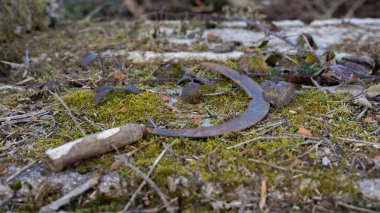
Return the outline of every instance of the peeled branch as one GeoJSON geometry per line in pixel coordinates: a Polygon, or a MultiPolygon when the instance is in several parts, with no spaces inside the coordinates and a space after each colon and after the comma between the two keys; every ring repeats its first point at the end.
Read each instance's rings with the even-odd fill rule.
{"type": "Polygon", "coordinates": [[[53,149],[48,149],[45,153],[48,158],[48,163],[51,169],[55,171],[59,171],[71,164],[75,162],[96,156],[101,154],[106,153],[133,143],[141,139],[146,131],[146,129],[144,126],[136,124],[129,124],[127,125],[110,129],[84,137],[62,145],[53,149]]]}

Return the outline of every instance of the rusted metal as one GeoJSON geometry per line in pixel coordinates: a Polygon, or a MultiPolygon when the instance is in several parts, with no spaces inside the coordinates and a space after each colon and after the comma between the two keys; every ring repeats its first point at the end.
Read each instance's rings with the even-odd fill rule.
{"type": "Polygon", "coordinates": [[[151,133],[168,136],[177,137],[204,138],[222,135],[228,132],[237,131],[241,131],[249,128],[260,121],[265,117],[269,110],[269,103],[265,101],[262,95],[262,87],[249,77],[231,69],[225,66],[213,63],[202,63],[202,67],[203,66],[209,69],[220,73],[230,79],[241,87],[246,93],[250,100],[247,108],[243,114],[234,119],[222,124],[216,126],[208,127],[204,127],[189,129],[149,129],[148,131],[151,133]]]}
{"type": "Polygon", "coordinates": [[[48,158],[49,166],[55,171],[60,171],[65,167],[75,162],[95,156],[112,150],[116,147],[123,147],[139,140],[148,132],[161,135],[176,137],[205,138],[221,135],[233,131],[240,131],[249,128],[264,118],[269,110],[269,103],[263,99],[261,87],[254,81],[247,76],[239,73],[224,66],[212,63],[205,63],[201,65],[218,72],[229,78],[241,87],[247,94],[250,99],[248,107],[244,113],[238,117],[230,121],[217,126],[188,129],[148,129],[137,124],[129,124],[90,135],[81,138],[44,152],[48,158]]]}

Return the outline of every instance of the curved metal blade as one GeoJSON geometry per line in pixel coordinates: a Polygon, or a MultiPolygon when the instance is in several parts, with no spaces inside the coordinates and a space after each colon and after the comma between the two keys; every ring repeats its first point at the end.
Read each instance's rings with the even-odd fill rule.
{"type": "Polygon", "coordinates": [[[202,67],[203,66],[211,70],[216,71],[220,73],[230,79],[241,87],[245,91],[248,96],[250,100],[247,108],[243,114],[234,119],[222,124],[216,126],[195,128],[191,129],[149,129],[150,134],[151,133],[168,136],[177,137],[204,138],[222,135],[228,132],[235,131],[239,131],[244,130],[251,127],[260,121],[265,117],[269,110],[269,103],[264,100],[262,94],[262,90],[260,86],[253,80],[249,77],[231,69],[225,66],[213,63],[202,63],[202,67]]]}

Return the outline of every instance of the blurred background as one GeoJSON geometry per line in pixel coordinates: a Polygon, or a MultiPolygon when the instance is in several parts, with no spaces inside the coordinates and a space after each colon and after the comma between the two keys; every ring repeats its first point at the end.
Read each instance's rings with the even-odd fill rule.
{"type": "Polygon", "coordinates": [[[380,17],[380,0],[374,0],[291,0],[287,1],[281,0],[111,0],[107,1],[95,0],[64,0],[67,17],[72,18],[83,18],[90,15],[91,16],[101,18],[110,18],[123,16],[141,18],[165,18],[176,19],[185,17],[180,13],[225,13],[232,10],[245,10],[248,12],[259,14],[269,20],[298,19],[308,22],[315,19],[336,18],[363,17],[380,17]],[[177,13],[176,16],[172,13],[177,13]]]}
{"type": "Polygon", "coordinates": [[[375,18],[380,17],[380,0],[290,0],[286,1],[282,0],[110,0],[106,1],[100,0],[0,0],[0,43],[12,41],[18,36],[35,30],[42,31],[55,26],[75,20],[88,21],[105,21],[115,19],[135,19],[140,20],[149,19],[154,20],[167,19],[184,20],[196,17],[209,18],[208,17],[224,19],[234,16],[243,16],[247,18],[252,18],[271,21],[274,20],[299,19],[307,23],[317,19],[362,17],[368,17],[375,18]]]}

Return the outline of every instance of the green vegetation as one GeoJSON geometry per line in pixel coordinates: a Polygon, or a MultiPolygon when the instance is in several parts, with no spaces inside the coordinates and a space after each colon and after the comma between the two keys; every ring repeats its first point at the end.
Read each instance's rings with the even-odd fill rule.
{"type": "MultiPolygon", "coordinates": [[[[216,209],[210,204],[220,201],[229,202],[241,200],[246,194],[255,204],[263,180],[267,181],[268,189],[267,210],[275,209],[287,204],[284,209],[291,210],[311,211],[315,203],[332,199],[345,198],[353,203],[359,203],[363,199],[357,189],[356,180],[363,176],[370,178],[376,175],[372,170],[359,170],[351,165],[353,156],[364,162],[368,156],[376,156],[379,152],[369,146],[358,147],[343,142],[339,137],[354,138],[371,141],[376,140],[370,133],[377,128],[375,124],[367,123],[357,118],[360,109],[352,105],[345,94],[328,94],[315,90],[303,89],[285,108],[279,109],[272,108],[266,118],[256,126],[243,132],[235,132],[219,137],[198,140],[186,138],[164,138],[140,150],[130,157],[130,161],[146,173],[166,144],[175,143],[171,148],[176,155],[168,153],[157,166],[152,175],[152,180],[171,198],[177,198],[185,211],[211,211],[216,209]],[[301,127],[309,129],[314,137],[304,138],[294,136],[301,127]],[[264,138],[234,148],[228,148],[256,137],[264,138]],[[331,160],[331,165],[322,166],[321,159],[326,156],[331,160]],[[278,121],[283,123],[272,128],[278,121]]],[[[79,58],[89,52],[101,51],[113,45],[129,50],[139,49],[159,50],[165,46],[165,42],[152,43],[152,38],[148,37],[147,42],[131,42],[136,31],[147,32],[149,28],[144,25],[116,21],[87,27],[80,23],[69,29],[60,29],[41,35],[34,33],[17,41],[21,49],[28,47],[32,56],[38,56],[45,52],[51,60],[36,63],[41,69],[28,71],[39,81],[56,80],[64,83],[66,87],[58,92],[60,96],[70,108],[88,134],[129,123],[143,124],[149,127],[156,125],[172,128],[191,128],[200,125],[193,120],[194,116],[209,115],[212,125],[220,124],[235,117],[243,112],[248,102],[245,94],[228,81],[216,82],[217,91],[224,91],[223,95],[204,96],[199,105],[190,105],[179,100],[174,104],[182,113],[177,113],[165,105],[163,97],[167,91],[172,91],[178,87],[174,82],[137,84],[144,91],[139,94],[115,91],[106,95],[99,105],[93,104],[94,92],[88,89],[68,88],[75,80],[87,78],[85,82],[88,87],[95,86],[101,76],[106,76],[119,68],[111,61],[105,61],[105,70],[101,71],[99,63],[95,62],[86,70],[79,70],[79,58]],[[63,55],[68,51],[76,56],[71,58],[63,55]],[[58,58],[54,58],[54,53],[58,53],[58,58]],[[73,73],[79,76],[68,76],[73,73]]],[[[24,93],[8,94],[3,96],[0,103],[10,110],[34,110],[38,104],[51,107],[56,126],[51,126],[50,120],[42,120],[36,124],[44,127],[44,133],[35,140],[27,141],[32,145],[18,151],[14,157],[4,158],[4,164],[19,164],[22,158],[37,158],[44,161],[43,153],[48,149],[55,147],[82,136],[62,106],[51,96],[43,91],[30,90],[24,93]],[[26,105],[34,106],[29,109],[26,105]]],[[[80,206],[74,200],[71,206],[65,206],[63,210],[86,212],[120,210],[142,181],[135,172],[122,166],[118,171],[122,174],[128,184],[125,195],[114,197],[98,194],[94,200],[83,197],[80,206]]],[[[114,160],[115,153],[109,153],[80,163],[68,169],[81,174],[96,171],[108,173],[114,160]]],[[[154,61],[148,64],[133,64],[123,61],[128,69],[122,71],[127,73],[127,81],[151,79],[153,73],[160,69],[161,63],[154,61]]],[[[154,208],[161,205],[160,199],[149,187],[145,187],[136,200],[136,206],[147,208],[154,208]]],[[[197,75],[209,77],[219,77],[215,73],[205,72],[199,68],[197,61],[185,61],[179,63],[197,71],[197,75]]],[[[146,135],[142,141],[119,150],[121,153],[130,152],[158,137],[154,135],[146,135]]],[[[17,132],[33,132],[35,127],[21,122],[17,132]]],[[[249,62],[250,67],[259,62],[267,72],[268,68],[260,58],[249,62]]],[[[19,206],[20,211],[30,209],[36,210],[40,206],[19,206]]],[[[230,59],[227,63],[231,68],[236,68],[236,61],[230,59]]],[[[206,85],[201,88],[206,93],[213,92],[206,85]]],[[[179,95],[169,95],[175,99],[179,95]]],[[[17,190],[18,185],[11,188],[17,190]]],[[[310,55],[308,61],[313,61],[310,55]]]]}

